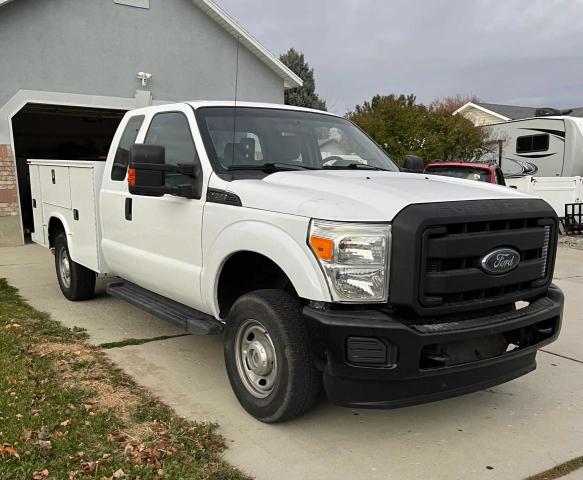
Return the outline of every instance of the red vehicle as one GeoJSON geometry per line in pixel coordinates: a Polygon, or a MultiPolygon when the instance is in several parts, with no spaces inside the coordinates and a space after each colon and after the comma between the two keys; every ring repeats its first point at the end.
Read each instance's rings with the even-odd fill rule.
{"type": "Polygon", "coordinates": [[[479,181],[502,185],[506,185],[502,171],[498,165],[491,163],[474,163],[461,161],[459,162],[436,162],[428,164],[424,169],[424,173],[479,181]]]}

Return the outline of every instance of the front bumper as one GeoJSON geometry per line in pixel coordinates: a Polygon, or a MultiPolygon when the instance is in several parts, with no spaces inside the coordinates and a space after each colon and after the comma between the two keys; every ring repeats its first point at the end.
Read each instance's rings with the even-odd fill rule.
{"type": "Polygon", "coordinates": [[[314,334],[314,346],[317,365],[323,372],[325,390],[330,400],[338,405],[368,408],[393,408],[438,400],[483,389],[514,379],[536,369],[536,351],[555,340],[560,332],[564,299],[560,289],[552,284],[546,295],[538,298],[522,309],[456,321],[422,324],[401,319],[384,312],[373,310],[347,311],[320,310],[310,307],[304,308],[304,314],[314,334]],[[501,353],[491,354],[492,346],[487,346],[480,352],[484,344],[500,346],[500,341],[512,344],[501,353]],[[378,350],[378,346],[384,349],[384,356],[378,350]],[[355,354],[354,345],[360,350],[355,354]]]}

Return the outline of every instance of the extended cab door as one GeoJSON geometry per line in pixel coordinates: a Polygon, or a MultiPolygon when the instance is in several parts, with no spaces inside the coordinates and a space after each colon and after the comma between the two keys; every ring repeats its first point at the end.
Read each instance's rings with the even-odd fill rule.
{"type": "MultiPolygon", "coordinates": [[[[113,273],[152,291],[195,308],[201,308],[200,289],[200,275],[202,264],[201,233],[204,195],[197,199],[187,199],[167,194],[160,197],[133,195],[129,193],[126,179],[127,161],[120,163],[122,170],[114,165],[109,179],[105,179],[102,194],[103,249],[108,264],[113,273]],[[112,179],[121,177],[123,172],[124,181],[117,181],[112,179]]],[[[161,108],[151,110],[151,114],[147,115],[135,142],[165,146],[166,163],[173,164],[199,162],[193,134],[196,130],[194,114],[189,106],[172,106],[173,111],[165,111],[161,108]]],[[[176,185],[192,182],[206,183],[204,173],[195,178],[176,173],[167,174],[167,184],[176,185]]]]}

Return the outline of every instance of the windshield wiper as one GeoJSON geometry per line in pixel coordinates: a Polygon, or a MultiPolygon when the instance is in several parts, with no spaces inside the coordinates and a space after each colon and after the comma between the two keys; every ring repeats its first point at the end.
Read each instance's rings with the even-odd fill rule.
{"type": "Polygon", "coordinates": [[[321,168],[326,169],[356,169],[361,168],[369,170],[388,171],[392,171],[381,167],[355,162],[347,164],[339,165],[326,165],[321,168]]]}
{"type": "Polygon", "coordinates": [[[310,170],[318,170],[315,168],[302,165],[289,164],[285,163],[277,162],[271,162],[260,165],[232,165],[226,168],[230,171],[241,170],[249,170],[274,171],[283,170],[281,171],[310,170]]]}

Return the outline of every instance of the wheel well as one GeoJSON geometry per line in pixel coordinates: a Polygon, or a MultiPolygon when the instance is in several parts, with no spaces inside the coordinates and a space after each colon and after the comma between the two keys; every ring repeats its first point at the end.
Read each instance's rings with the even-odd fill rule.
{"type": "Polygon", "coordinates": [[[65,231],[65,229],[61,220],[53,216],[49,221],[48,229],[49,243],[50,248],[54,247],[55,240],[58,234],[65,231]]]}
{"type": "Polygon", "coordinates": [[[253,252],[244,251],[231,255],[222,268],[217,287],[218,304],[221,317],[225,318],[235,301],[241,296],[252,291],[262,289],[281,289],[298,296],[290,280],[280,267],[266,256],[253,252]]]}

